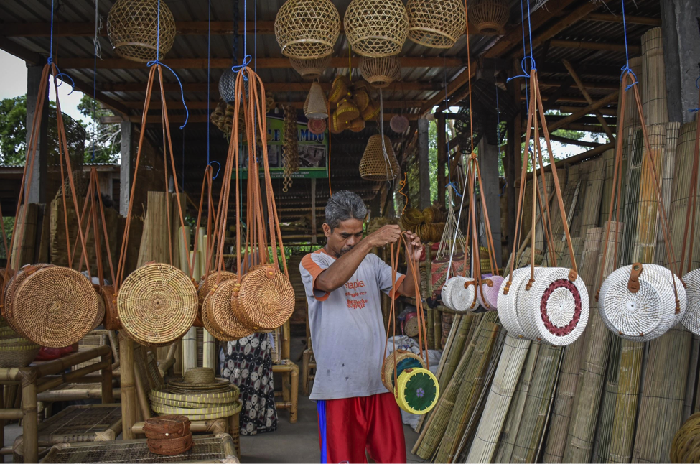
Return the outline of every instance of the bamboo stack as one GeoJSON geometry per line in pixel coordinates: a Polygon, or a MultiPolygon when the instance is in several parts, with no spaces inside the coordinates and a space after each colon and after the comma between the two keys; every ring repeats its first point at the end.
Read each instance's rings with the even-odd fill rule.
{"type": "Polygon", "coordinates": [[[587,163],[585,163],[590,165],[585,192],[585,198],[582,216],[581,237],[587,237],[588,229],[598,227],[600,214],[601,204],[606,171],[605,168],[606,164],[604,158],[601,157],[587,163]]]}
{"type": "Polygon", "coordinates": [[[527,396],[532,380],[539,352],[542,345],[539,341],[533,341],[530,346],[509,408],[503,428],[501,432],[495,457],[495,462],[510,462],[523,413],[527,396]]]}
{"type": "Polygon", "coordinates": [[[443,354],[445,361],[443,367],[440,373],[439,382],[440,388],[444,389],[453,375],[458,364],[465,347],[470,329],[475,320],[480,320],[481,316],[471,313],[464,316],[456,315],[453,321],[453,327],[456,327],[456,331],[450,345],[448,350],[448,344],[443,354]]]}
{"type": "Polygon", "coordinates": [[[530,343],[530,340],[517,339],[511,336],[507,335],[498,365],[482,416],[477,429],[475,437],[468,454],[466,462],[475,462],[484,463],[491,462],[495,452],[499,436],[519,377],[525,360],[530,343]]]}
{"type": "MultiPolygon", "coordinates": [[[[595,292],[589,292],[590,301],[589,319],[581,369],[575,402],[570,421],[563,461],[568,462],[586,462],[590,461],[603,386],[607,366],[611,333],[605,325],[597,310],[597,302],[595,298],[595,292]]],[[[617,223],[610,223],[610,231],[608,247],[614,246],[614,239],[620,228],[617,223]]],[[[603,278],[614,270],[611,257],[612,253],[608,253],[608,260],[599,272],[603,272],[603,278]]],[[[594,233],[592,239],[603,232],[605,228],[599,231],[588,231],[594,233]]],[[[597,288],[597,277],[594,284],[592,288],[597,288]]],[[[600,247],[604,246],[603,242],[600,247]]]]}
{"type": "Polygon", "coordinates": [[[169,233],[168,231],[171,226],[168,221],[167,193],[163,192],[148,191],[148,200],[143,232],[141,239],[141,245],[139,250],[138,267],[142,266],[149,261],[155,261],[159,263],[170,263],[169,242],[169,233]]]}
{"type": "Polygon", "coordinates": [[[641,77],[642,83],[641,96],[645,119],[648,126],[659,124],[665,124],[668,120],[664,57],[662,29],[659,27],[648,30],[641,38],[642,62],[642,70],[641,77]]]}
{"type": "MultiPolygon", "coordinates": [[[[666,145],[663,153],[661,175],[662,206],[665,212],[666,217],[670,220],[670,208],[673,192],[673,185],[675,166],[677,158],[677,145],[681,122],[670,122],[666,124],[666,145]]],[[[656,250],[654,263],[668,266],[667,251],[665,240],[665,235],[661,227],[658,227],[656,250]]],[[[680,253],[680,250],[676,251],[674,248],[674,254],[680,253]]],[[[691,164],[688,169],[693,169],[691,164]]]]}
{"type": "Polygon", "coordinates": [[[632,264],[636,259],[634,254],[635,248],[634,244],[638,242],[639,207],[642,176],[642,163],[644,156],[644,143],[641,129],[637,129],[633,132],[631,127],[626,147],[628,154],[627,167],[627,182],[626,189],[624,193],[624,206],[621,216],[624,225],[624,229],[622,239],[624,246],[620,248],[620,265],[632,264]]]}
{"type": "Polygon", "coordinates": [[[612,191],[614,176],[615,149],[610,149],[603,154],[603,158],[605,166],[605,175],[603,188],[602,201],[600,208],[600,218],[597,224],[605,224],[606,221],[610,220],[609,215],[610,212],[609,207],[611,201],[614,197],[614,192],[612,191]]]}
{"type": "Polygon", "coordinates": [[[619,337],[611,337],[611,343],[607,374],[605,384],[605,390],[600,410],[597,433],[594,445],[594,449],[593,462],[612,462],[613,460],[610,454],[610,445],[614,431],[613,424],[615,417],[615,408],[618,397],[619,375],[621,340],[619,337]]]}
{"type": "MultiPolygon", "coordinates": [[[[21,205],[19,213],[17,216],[19,219],[16,228],[17,234],[22,234],[22,239],[14,239],[11,255],[12,265],[15,266],[15,263],[19,263],[19,267],[28,264],[34,263],[35,254],[36,238],[38,223],[38,204],[29,203],[21,205]]],[[[65,234],[64,236],[64,247],[65,245],[65,234]]]]}

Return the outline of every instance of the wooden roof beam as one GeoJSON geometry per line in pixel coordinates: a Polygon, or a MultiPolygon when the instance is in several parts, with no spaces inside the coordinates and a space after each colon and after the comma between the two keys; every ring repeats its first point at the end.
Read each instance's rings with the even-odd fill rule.
{"type": "MultiPolygon", "coordinates": [[[[657,18],[651,18],[635,16],[626,16],[625,20],[627,24],[632,24],[654,26],[661,26],[661,19],[657,18]]],[[[608,14],[596,14],[592,13],[584,19],[595,21],[604,22],[623,23],[622,15],[608,14]]]]}
{"type": "MultiPolygon", "coordinates": [[[[382,90],[384,93],[422,91],[439,91],[442,83],[437,84],[421,82],[397,82],[382,90]]],[[[312,82],[294,83],[266,82],[264,85],[266,91],[277,92],[308,92],[312,82]]],[[[145,83],[106,83],[98,83],[99,89],[104,92],[140,92],[145,93],[146,87],[145,83]]],[[[202,92],[207,90],[207,83],[183,83],[183,91],[188,92],[202,92]]],[[[180,86],[176,83],[164,83],[165,92],[180,92],[180,86]]],[[[331,89],[331,83],[321,83],[323,90],[327,91],[331,89]]],[[[218,83],[213,83],[209,86],[210,90],[218,92],[218,83]]]]}
{"type": "MultiPolygon", "coordinates": [[[[402,100],[396,100],[390,101],[384,100],[383,104],[385,108],[399,109],[420,107],[425,101],[411,101],[405,102],[402,100]]],[[[187,109],[207,109],[207,101],[187,101],[187,109]]],[[[143,109],[144,101],[127,101],[121,103],[126,107],[132,109],[143,109]]],[[[167,100],[168,109],[174,109],[183,110],[184,106],[181,100],[167,100]]],[[[303,101],[286,102],[284,101],[276,101],[275,103],[279,105],[293,106],[298,109],[302,109],[304,105],[303,101]]],[[[161,100],[154,97],[149,106],[149,110],[160,110],[162,106],[161,100]]],[[[209,108],[214,111],[219,101],[210,101],[209,108]]]]}
{"type": "Polygon", "coordinates": [[[564,126],[569,123],[574,122],[578,120],[587,114],[607,105],[617,100],[619,91],[617,91],[612,93],[600,100],[560,120],[549,125],[548,129],[550,133],[564,126]]]}
{"type": "MultiPolygon", "coordinates": [[[[604,42],[573,41],[570,40],[550,40],[551,47],[562,48],[571,48],[591,50],[606,51],[623,52],[625,51],[625,47],[624,43],[618,44],[612,44],[604,42]]],[[[628,45],[629,52],[635,54],[640,53],[642,47],[635,45],[628,45]]]]}
{"type": "MultiPolygon", "coordinates": [[[[130,116],[126,119],[120,116],[107,116],[100,119],[101,124],[120,124],[122,121],[127,120],[137,124],[141,124],[142,120],[141,116],[130,116]]],[[[188,119],[188,123],[205,123],[209,121],[209,115],[198,114],[196,115],[190,115],[188,119]]],[[[169,120],[171,125],[181,125],[184,121],[184,114],[177,114],[179,115],[169,114],[169,120]]],[[[161,124],[161,115],[149,115],[146,120],[147,124],[161,124]]],[[[404,116],[410,121],[418,119],[419,113],[404,113],[404,116]]],[[[384,121],[390,121],[397,113],[384,113],[384,121]]]]}

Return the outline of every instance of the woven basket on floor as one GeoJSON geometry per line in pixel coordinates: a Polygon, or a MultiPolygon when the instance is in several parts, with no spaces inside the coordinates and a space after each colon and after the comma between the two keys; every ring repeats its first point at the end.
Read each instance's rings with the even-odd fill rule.
{"type": "Polygon", "coordinates": [[[589,297],[585,284],[579,275],[573,283],[569,279],[570,269],[556,267],[535,269],[535,281],[528,291],[525,286],[521,286],[518,292],[518,315],[520,324],[524,331],[526,337],[532,340],[539,340],[554,345],[563,346],[570,345],[582,334],[587,324],[589,311],[589,297]]]}
{"type": "Polygon", "coordinates": [[[154,454],[166,456],[175,456],[183,454],[193,446],[192,434],[191,432],[181,437],[157,439],[148,439],[147,444],[150,452],[154,454]]]}
{"type": "Polygon", "coordinates": [[[154,60],[158,57],[156,51],[159,43],[160,51],[159,58],[162,59],[172,47],[176,32],[175,22],[171,12],[164,0],[117,0],[109,11],[107,28],[110,41],[117,55],[130,60],[144,62],[154,60]],[[158,38],[158,24],[160,24],[160,38],[158,38]],[[160,16],[158,13],[160,4],[160,16]]]}
{"type": "MultiPolygon", "coordinates": [[[[409,351],[397,349],[396,352],[397,378],[405,369],[418,368],[424,368],[425,365],[422,359],[417,355],[409,351]]],[[[394,353],[390,353],[386,357],[383,362],[381,374],[382,383],[390,392],[394,392],[394,353]]]]}
{"type": "Polygon", "coordinates": [[[361,55],[371,57],[380,57],[399,54],[408,35],[408,27],[409,23],[406,9],[401,0],[352,0],[345,13],[344,22],[346,36],[354,51],[361,55]]]}
{"type": "Polygon", "coordinates": [[[360,115],[360,112],[356,105],[351,101],[347,99],[343,99],[338,105],[337,110],[335,114],[340,124],[347,124],[361,116],[360,115]]]}
{"type": "Polygon", "coordinates": [[[152,390],[149,394],[149,398],[152,402],[156,402],[165,405],[177,406],[195,408],[200,407],[204,404],[222,404],[235,403],[238,399],[240,395],[240,390],[235,385],[229,384],[226,389],[219,391],[212,392],[200,391],[191,391],[183,393],[173,391],[169,388],[168,390],[152,390]]]}
{"type": "Polygon", "coordinates": [[[402,115],[396,115],[391,118],[390,122],[390,126],[393,131],[399,133],[403,133],[409,129],[410,123],[406,117],[402,115]]]}
{"type": "Polygon", "coordinates": [[[181,270],[166,264],[147,264],[133,271],[125,280],[119,291],[117,302],[119,315],[123,328],[128,335],[141,344],[160,346],[171,343],[184,335],[192,326],[196,318],[198,305],[197,290],[192,281],[181,270]]]}
{"type": "Polygon", "coordinates": [[[469,14],[470,24],[473,24],[479,33],[486,34],[503,34],[505,25],[509,19],[510,9],[507,0],[478,0],[469,6],[469,14]]]}
{"type": "Polygon", "coordinates": [[[188,383],[197,384],[210,384],[215,382],[215,374],[213,368],[190,368],[185,372],[184,381],[188,383]]]}
{"type": "Polygon", "coordinates": [[[365,57],[361,59],[359,68],[364,79],[375,88],[385,88],[394,82],[401,79],[401,59],[397,56],[389,56],[378,58],[371,58],[365,57]]]}
{"type": "Polygon", "coordinates": [[[383,144],[381,135],[377,134],[371,136],[365,149],[359,167],[361,177],[365,180],[379,182],[395,180],[400,175],[400,168],[392,147],[391,141],[387,136],[383,136],[383,144]]]}
{"type": "Polygon", "coordinates": [[[686,274],[682,279],[686,286],[687,304],[686,311],[681,320],[681,322],[688,330],[697,335],[700,335],[700,269],[697,269],[686,274]]]}
{"type": "Polygon", "coordinates": [[[244,325],[259,330],[273,330],[283,325],[293,313],[295,305],[295,299],[293,287],[286,276],[278,270],[275,265],[270,264],[252,269],[248,272],[241,285],[237,304],[232,304],[232,308],[235,315],[244,325]]]}
{"type": "Polygon", "coordinates": [[[238,320],[232,310],[232,299],[234,288],[240,287],[235,278],[221,283],[217,289],[209,293],[206,298],[202,310],[202,319],[205,327],[216,339],[224,341],[231,341],[243,338],[255,332],[252,328],[247,327],[238,320]]]}
{"type": "Polygon", "coordinates": [[[678,295],[681,315],[686,311],[686,292],[680,280],[668,269],[658,265],[638,263],[617,269],[605,279],[599,293],[599,312],[607,327],[614,333],[623,338],[635,341],[649,341],[662,335],[675,324],[677,317],[673,278],[678,295]],[[638,278],[639,289],[635,294],[627,288],[633,266],[642,266],[642,271],[638,278]]]}
{"type": "Polygon", "coordinates": [[[493,276],[482,280],[481,288],[477,296],[478,304],[488,310],[497,310],[498,306],[498,298],[500,287],[504,280],[504,278],[500,276],[493,276]]]}
{"type": "Polygon", "coordinates": [[[441,48],[451,48],[459,38],[466,31],[466,21],[465,4],[460,0],[443,0],[439,1],[429,0],[408,0],[406,7],[409,18],[409,33],[408,38],[414,42],[428,47],[441,48]]]}
{"type": "Polygon", "coordinates": [[[86,334],[92,330],[99,313],[98,295],[89,279],[75,270],[58,266],[50,266],[39,270],[31,274],[18,285],[14,294],[12,306],[12,317],[18,328],[18,332],[40,345],[53,348],[60,348],[79,342],[86,334]]]}
{"type": "Polygon", "coordinates": [[[529,281],[531,270],[529,266],[513,270],[513,278],[508,293],[505,295],[505,289],[510,278],[506,277],[499,288],[498,303],[498,311],[499,319],[504,328],[514,337],[523,338],[525,334],[518,317],[521,304],[520,297],[520,288],[524,286],[529,281]]]}
{"type": "Polygon", "coordinates": [[[305,59],[293,58],[289,58],[292,68],[300,74],[302,78],[309,80],[314,80],[320,78],[325,70],[329,68],[331,57],[332,56],[328,55],[320,58],[305,59]]]}
{"type": "Polygon", "coordinates": [[[274,26],[277,41],[281,48],[282,54],[290,58],[307,59],[320,58],[331,54],[340,32],[340,16],[337,9],[330,0],[287,0],[279,10],[276,16],[274,26]]]}
{"type": "Polygon", "coordinates": [[[190,426],[191,422],[187,417],[180,415],[165,415],[158,417],[150,418],[145,421],[143,429],[145,435],[147,439],[159,439],[176,438],[185,436],[191,434],[191,430],[190,426]]]}
{"type": "Polygon", "coordinates": [[[187,417],[191,420],[206,420],[230,417],[240,412],[242,407],[242,403],[241,400],[237,400],[237,402],[218,406],[212,405],[204,405],[200,408],[184,408],[164,406],[157,404],[153,404],[152,407],[155,412],[159,414],[172,414],[183,415],[187,417]]]}

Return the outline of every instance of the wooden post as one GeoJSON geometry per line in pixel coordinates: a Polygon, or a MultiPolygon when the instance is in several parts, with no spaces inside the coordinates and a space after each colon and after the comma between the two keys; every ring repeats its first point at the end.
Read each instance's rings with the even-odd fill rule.
{"type": "Polygon", "coordinates": [[[114,402],[113,393],[113,387],[112,383],[113,379],[112,365],[112,357],[111,353],[109,353],[100,357],[101,362],[107,361],[108,367],[103,368],[101,372],[102,403],[103,404],[111,404],[114,402]]]}
{"type": "Polygon", "coordinates": [[[124,120],[121,124],[121,155],[120,186],[119,209],[121,215],[126,217],[128,213],[129,200],[133,178],[134,168],[132,164],[133,160],[133,123],[124,120]]]}
{"type": "Polygon", "coordinates": [[[123,435],[123,440],[133,440],[135,437],[132,431],[132,427],[135,423],[136,409],[135,386],[134,363],[134,342],[124,334],[119,334],[120,344],[121,393],[121,400],[123,435]]]}
{"type": "Polygon", "coordinates": [[[311,231],[312,229],[311,242],[313,244],[317,244],[318,242],[317,228],[316,205],[316,195],[317,179],[312,177],[311,182],[311,231]]]}
{"type": "MultiPolygon", "coordinates": [[[[27,203],[46,203],[46,196],[45,187],[47,183],[47,146],[48,138],[47,134],[49,109],[49,99],[45,97],[37,144],[37,149],[32,173],[31,184],[29,191],[25,191],[25,198],[27,203]]],[[[37,66],[31,66],[27,68],[27,118],[26,122],[27,132],[27,144],[32,135],[31,131],[34,114],[37,110],[37,98],[42,76],[44,65],[37,66]]]]}
{"type": "Polygon", "coordinates": [[[290,423],[296,423],[297,421],[298,398],[299,376],[299,370],[297,364],[292,364],[292,368],[290,377],[291,389],[291,398],[290,419],[290,423]]]}
{"type": "Polygon", "coordinates": [[[418,156],[419,168],[419,208],[424,209],[430,207],[431,203],[429,165],[429,120],[422,118],[418,122],[419,146],[418,156]]]}
{"type": "MultiPolygon", "coordinates": [[[[567,60],[563,60],[563,64],[569,72],[571,76],[574,80],[579,89],[589,105],[593,104],[594,102],[587,90],[584,86],[582,81],[571,65],[567,60]]],[[[613,134],[599,110],[595,110],[594,113],[608,137],[610,143],[615,143],[614,135],[613,134]]]]}
{"type": "Polygon", "coordinates": [[[446,198],[445,194],[446,182],[445,170],[447,161],[446,140],[446,131],[444,114],[438,114],[437,123],[437,198],[438,204],[445,204],[446,198]]]}
{"type": "Polygon", "coordinates": [[[37,405],[37,391],[36,387],[37,373],[34,369],[28,368],[21,370],[22,374],[22,405],[23,421],[22,425],[23,429],[24,462],[38,462],[38,428],[37,405]]]}

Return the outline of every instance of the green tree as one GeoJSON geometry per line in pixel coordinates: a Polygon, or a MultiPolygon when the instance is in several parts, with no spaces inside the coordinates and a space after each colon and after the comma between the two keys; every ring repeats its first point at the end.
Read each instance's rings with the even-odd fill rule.
{"type": "Polygon", "coordinates": [[[112,111],[102,107],[100,103],[93,99],[89,96],[84,94],[78,106],[79,112],[91,120],[86,127],[87,136],[88,140],[86,144],[84,158],[85,162],[92,163],[116,163],[119,159],[119,155],[121,148],[121,126],[118,124],[105,124],[101,123],[101,118],[115,115],[112,111]]]}

